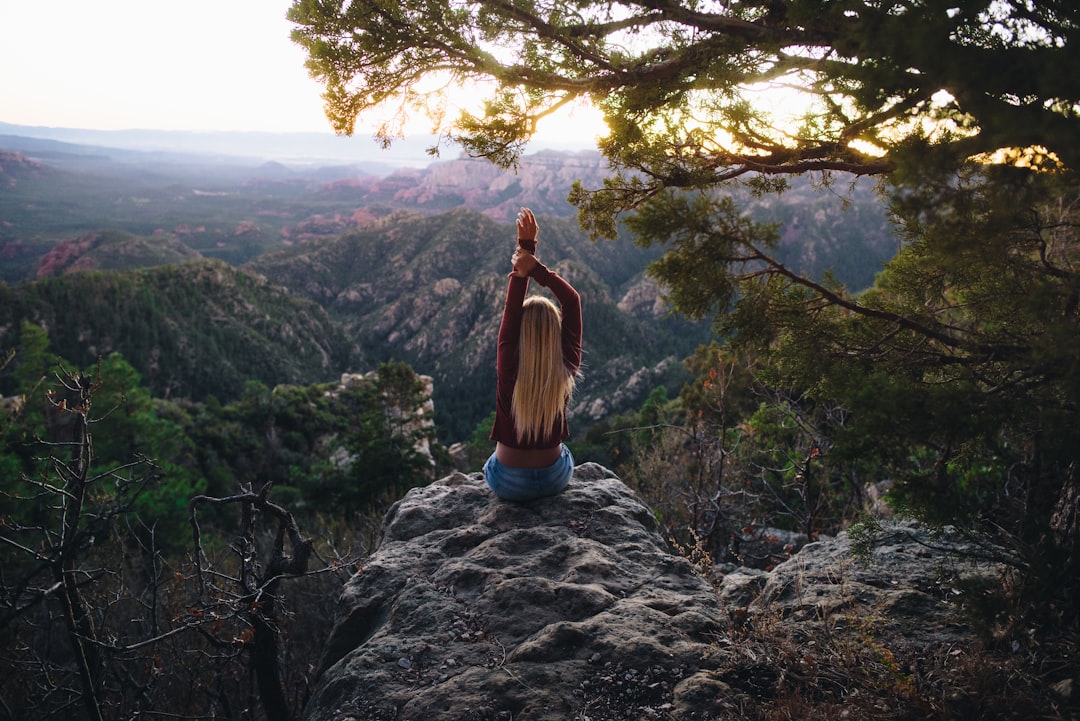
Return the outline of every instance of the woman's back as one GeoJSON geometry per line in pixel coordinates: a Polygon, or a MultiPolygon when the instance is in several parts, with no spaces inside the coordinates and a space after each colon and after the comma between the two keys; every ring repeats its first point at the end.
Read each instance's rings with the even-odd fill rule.
{"type": "Polygon", "coordinates": [[[563,442],[569,436],[566,409],[581,362],[582,325],[580,296],[568,282],[539,262],[530,251],[534,249],[537,226],[531,212],[524,208],[518,218],[519,248],[514,252],[498,340],[496,417],[490,437],[497,442],[496,450],[485,466],[485,477],[498,495],[519,500],[562,491],[572,470],[572,458],[563,442]],[[536,496],[527,487],[508,495],[500,492],[492,464],[508,469],[527,469],[538,471],[564,463],[569,456],[569,469],[560,468],[555,491],[537,481],[536,496]],[[559,305],[539,296],[525,298],[530,279],[550,290],[559,305]]]}

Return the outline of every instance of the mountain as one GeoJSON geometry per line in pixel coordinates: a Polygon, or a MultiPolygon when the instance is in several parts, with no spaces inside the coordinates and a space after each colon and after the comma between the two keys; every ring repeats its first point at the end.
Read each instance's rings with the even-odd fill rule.
{"type": "MultiPolygon", "coordinates": [[[[51,247],[109,228],[162,239],[171,236],[200,255],[239,265],[263,253],[316,238],[333,238],[402,208],[436,215],[463,206],[511,223],[519,208],[526,205],[543,216],[571,217],[577,212],[565,199],[575,180],[587,187],[600,187],[608,170],[606,161],[595,151],[566,152],[542,151],[523,157],[517,169],[503,170],[484,160],[463,157],[369,172],[370,165],[337,161],[325,164],[288,162],[285,153],[271,160],[143,151],[66,143],[48,139],[0,135],[0,208],[1,281],[15,282],[32,276],[51,247]]],[[[820,278],[828,269],[852,288],[865,288],[896,249],[896,240],[874,188],[866,179],[839,192],[822,180],[794,178],[785,194],[756,197],[734,186],[738,202],[753,218],[782,225],[779,255],[790,265],[820,278]]]]}
{"type": "Polygon", "coordinates": [[[347,180],[328,185],[319,196],[349,197],[361,205],[387,205],[399,208],[439,212],[463,206],[479,210],[492,218],[511,221],[522,206],[530,207],[538,214],[564,217],[576,214],[576,209],[566,201],[572,184],[579,180],[589,186],[598,186],[606,175],[607,161],[598,153],[544,151],[523,157],[518,167],[512,170],[498,168],[486,160],[464,157],[432,163],[423,168],[402,168],[385,177],[350,185],[347,180]]]}
{"type": "Polygon", "coordinates": [[[79,242],[87,234],[116,229],[136,236],[178,240],[196,254],[239,265],[267,251],[314,238],[333,237],[402,207],[437,214],[464,205],[510,221],[521,205],[528,204],[539,213],[567,216],[575,211],[565,200],[570,186],[577,179],[597,184],[603,176],[601,157],[595,153],[541,153],[524,159],[518,172],[499,169],[489,163],[466,158],[430,163],[423,168],[379,166],[380,174],[370,173],[371,165],[337,162],[321,164],[145,151],[75,144],[44,138],[0,135],[0,281],[14,283],[34,276],[43,259],[58,245],[79,242]]]}
{"type": "MultiPolygon", "coordinates": [[[[401,359],[435,379],[436,417],[447,441],[468,438],[490,410],[494,375],[494,343],[518,207],[531,206],[542,218],[541,257],[573,281],[585,298],[585,375],[571,413],[579,428],[614,412],[634,409],[657,384],[677,391],[684,379],[681,360],[710,335],[708,326],[669,316],[660,291],[642,272],[664,248],[642,249],[627,241],[589,243],[565,198],[573,181],[599,188],[608,168],[598,152],[542,152],[526,156],[515,170],[501,170],[484,161],[460,157],[376,175],[350,164],[302,165],[275,159],[237,162],[199,156],[66,144],[52,139],[0,137],[0,147],[15,147],[0,158],[0,281],[19,283],[30,278],[99,269],[138,269],[195,259],[215,259],[243,269],[228,282],[275,287],[282,296],[310,303],[293,307],[277,296],[252,298],[234,322],[248,317],[291,327],[294,315],[322,314],[313,334],[291,359],[266,340],[267,366],[248,363],[253,377],[269,384],[317,381],[382,360],[401,359]],[[305,368],[297,366],[298,358],[313,359],[305,368]]],[[[784,194],[756,197],[735,189],[748,215],[782,226],[776,253],[792,267],[819,275],[831,268],[852,288],[866,287],[895,249],[895,240],[874,190],[865,183],[839,194],[797,178],[784,194]]],[[[49,330],[67,333],[68,319],[94,332],[65,334],[56,351],[86,361],[93,348],[120,348],[160,392],[233,395],[242,384],[236,363],[201,330],[190,330],[202,308],[183,299],[163,313],[182,310],[171,333],[198,338],[212,347],[181,350],[206,360],[205,375],[164,354],[165,340],[129,337],[122,315],[110,331],[111,310],[93,303],[97,316],[83,322],[84,309],[68,302],[51,311],[60,325],[49,330]],[[222,383],[211,381],[218,363],[225,369],[222,383]],[[159,372],[162,362],[169,364],[173,380],[159,372]]],[[[191,270],[177,270],[170,280],[179,301],[191,270]]],[[[163,268],[124,276],[145,279],[170,273],[163,268]]],[[[62,277],[50,285],[30,287],[65,288],[62,277]]]]}
{"type": "MultiPolygon", "coordinates": [[[[380,360],[407,360],[417,371],[434,377],[436,420],[452,440],[467,438],[492,408],[496,339],[516,230],[511,224],[497,222],[477,211],[460,208],[440,215],[400,211],[336,238],[313,241],[263,255],[243,267],[321,305],[370,356],[380,360]]],[[[709,336],[708,325],[668,316],[657,288],[642,277],[643,268],[659,251],[608,242],[592,243],[584,239],[574,220],[542,217],[538,257],[573,283],[583,297],[585,369],[571,418],[585,425],[613,413],[637,406],[656,385],[682,386],[681,360],[709,336]]]]}
{"type": "Polygon", "coordinates": [[[48,329],[52,352],[81,367],[93,366],[97,358],[118,351],[142,374],[144,382],[157,396],[231,399],[241,395],[247,380],[258,380],[270,386],[283,383],[305,383],[336,379],[344,369],[366,367],[355,344],[351,344],[319,305],[302,299],[262,279],[218,261],[200,261],[138,270],[78,272],[22,284],[13,288],[0,285],[0,348],[12,348],[22,322],[30,322],[48,329]]]}
{"type": "Polygon", "coordinates": [[[420,136],[395,142],[390,148],[384,149],[372,138],[339,136],[332,133],[295,133],[220,131],[98,130],[20,125],[0,122],[0,135],[23,137],[27,142],[52,143],[106,149],[111,153],[121,152],[166,159],[182,156],[198,156],[214,158],[221,162],[244,162],[274,160],[295,164],[322,165],[331,162],[364,165],[371,172],[384,173],[395,167],[406,165],[426,165],[432,159],[426,150],[438,140],[432,136],[420,136]]]}
{"type": "MultiPolygon", "coordinates": [[[[389,360],[403,360],[435,380],[435,416],[444,441],[466,440],[492,408],[496,338],[516,229],[473,210],[461,208],[439,215],[400,211],[370,221],[361,229],[335,237],[312,240],[266,254],[239,268],[206,258],[177,264],[185,246],[113,231],[93,234],[55,249],[38,268],[42,278],[12,287],[0,286],[0,349],[13,347],[21,322],[29,321],[49,329],[52,351],[79,366],[91,366],[98,356],[120,351],[158,396],[203,399],[212,394],[223,401],[238,397],[248,379],[271,385],[321,382],[389,360]],[[131,270],[78,270],[90,266],[120,266],[134,262],[166,264],[131,270]]],[[[584,298],[586,368],[571,418],[580,431],[608,415],[636,408],[657,384],[677,389],[685,380],[680,361],[709,336],[708,325],[667,316],[657,288],[643,277],[642,269],[658,251],[611,243],[588,243],[570,219],[545,218],[539,256],[573,282],[584,298]]]]}
{"type": "Polygon", "coordinates": [[[40,259],[36,275],[41,278],[82,270],[95,270],[145,268],[181,263],[201,258],[200,254],[172,235],[147,237],[139,237],[119,231],[103,231],[84,235],[74,240],[57,245],[40,259]]]}

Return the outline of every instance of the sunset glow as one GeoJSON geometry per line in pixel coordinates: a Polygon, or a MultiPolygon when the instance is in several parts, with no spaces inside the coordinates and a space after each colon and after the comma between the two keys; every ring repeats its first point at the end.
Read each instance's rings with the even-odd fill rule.
{"type": "MultiPolygon", "coordinates": [[[[285,17],[292,0],[194,0],[180,4],[145,3],[140,0],[104,0],[98,3],[58,0],[48,3],[5,3],[0,6],[0,26],[9,29],[0,45],[0,63],[10,70],[0,75],[0,122],[22,125],[103,130],[149,129],[157,130],[333,133],[323,111],[322,87],[306,73],[304,50],[290,41],[291,24],[285,17]]],[[[592,146],[604,127],[597,110],[578,106],[541,122],[535,144],[592,146]]],[[[404,128],[407,135],[431,133],[432,119],[417,115],[404,128]]],[[[370,136],[385,118],[365,117],[358,122],[355,136],[370,136]]],[[[450,102],[447,117],[458,114],[450,102]]],[[[464,98],[460,93],[453,96],[455,103],[464,98]]]]}

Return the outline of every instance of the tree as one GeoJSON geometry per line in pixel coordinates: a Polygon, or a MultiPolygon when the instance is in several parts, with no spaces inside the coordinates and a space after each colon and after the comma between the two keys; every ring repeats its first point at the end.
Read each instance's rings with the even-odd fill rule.
{"type": "Polygon", "coordinates": [[[430,387],[406,364],[399,361],[380,364],[377,370],[336,391],[332,399],[348,422],[333,444],[336,449],[321,466],[321,473],[308,472],[299,482],[304,497],[315,507],[334,508],[347,513],[380,513],[409,489],[430,482],[435,464],[431,451],[435,429],[431,422],[430,387]]]}
{"type": "Polygon", "coordinates": [[[196,614],[213,616],[222,609],[229,609],[217,618],[233,622],[219,623],[208,635],[219,649],[239,645],[249,650],[264,713],[270,721],[289,721],[297,715],[288,700],[281,662],[281,632],[279,626],[283,603],[280,587],[283,579],[306,575],[312,554],[312,542],[303,535],[293,516],[288,510],[269,500],[271,484],[267,484],[257,493],[246,487],[231,497],[217,498],[201,495],[191,498],[190,518],[195,544],[194,556],[199,593],[196,614]],[[240,507],[240,533],[233,546],[238,570],[231,574],[222,572],[211,565],[204,550],[197,509],[210,504],[234,504],[240,507]],[[278,525],[272,546],[264,565],[260,558],[256,520],[261,516],[278,525]],[[221,578],[235,579],[235,588],[226,588],[221,578]],[[239,618],[241,631],[230,639],[239,618]]]}
{"type": "MultiPolygon", "coordinates": [[[[894,169],[898,154],[926,141],[960,157],[1042,147],[1039,159],[1075,165],[1078,87],[1072,59],[1080,9],[1065,0],[888,0],[733,0],[727,3],[662,0],[567,2],[524,0],[479,0],[450,4],[424,0],[336,3],[296,0],[289,12],[295,41],[307,50],[310,74],[325,86],[326,113],[337,132],[353,133],[358,115],[389,108],[397,122],[382,125],[379,136],[389,143],[410,114],[428,112],[446,135],[472,153],[512,165],[543,117],[570,103],[586,100],[602,110],[611,133],[601,146],[618,172],[603,195],[576,197],[590,211],[631,209],[662,187],[708,187],[737,176],[831,170],[870,175],[894,169]],[[490,91],[481,115],[466,110],[454,120],[443,117],[446,91],[457,84],[485,81],[490,91]],[[803,109],[794,113],[768,111],[779,103],[803,109]]],[[[615,228],[598,214],[593,227],[609,235],[615,228]]]]}
{"type": "MultiPolygon", "coordinates": [[[[298,713],[332,610],[319,599],[335,597],[341,584],[356,568],[351,557],[332,550],[335,560],[309,571],[311,557],[322,558],[316,544],[304,536],[289,510],[269,499],[270,482],[254,493],[249,485],[226,497],[195,495],[205,484],[193,484],[168,463],[157,464],[135,449],[175,451],[158,433],[180,429],[153,415],[135,372],[116,354],[88,373],[53,371],[53,381],[36,389],[46,409],[44,426],[27,434],[21,408],[0,418],[0,718],[61,719],[81,707],[80,719],[130,718],[165,713],[176,719],[208,717],[290,719],[298,713]],[[194,553],[184,560],[168,518],[179,498],[191,503],[187,518],[194,533],[194,553]],[[201,509],[239,507],[238,534],[227,555],[224,531],[201,509]],[[307,596],[304,621],[291,618],[298,593],[307,596]],[[299,588],[287,593],[284,580],[299,588]]],[[[19,353],[0,353],[0,371],[5,373],[19,353]]]]}
{"type": "Polygon", "coordinates": [[[872,460],[881,473],[898,481],[892,497],[899,506],[938,524],[953,524],[995,545],[997,558],[1020,571],[1008,620],[1039,625],[1071,624],[1080,594],[1080,534],[1076,514],[1080,461],[1080,434],[1073,420],[1080,404],[1080,314],[1076,313],[1080,291],[1080,188],[1075,177],[972,167],[934,179],[925,175],[922,187],[898,189],[893,207],[906,242],[872,289],[855,298],[828,290],[824,296],[775,278],[742,284],[743,297],[724,327],[746,326],[749,318],[770,332],[753,343],[768,346],[767,361],[774,376],[800,385],[816,397],[837,399],[854,417],[834,439],[833,453],[851,459],[872,460]]]}
{"type": "MultiPolygon", "coordinates": [[[[44,718],[55,704],[68,708],[79,700],[88,719],[106,718],[105,708],[139,683],[132,678],[119,680],[108,673],[108,660],[116,648],[110,625],[104,620],[110,614],[87,598],[92,586],[117,573],[95,555],[93,546],[109,540],[118,518],[131,509],[133,498],[156,475],[152,464],[140,459],[95,470],[89,427],[95,421],[91,413],[93,396],[100,385],[100,374],[57,373],[58,385],[42,392],[47,406],[47,437],[40,442],[49,454],[13,479],[5,479],[0,494],[0,552],[5,570],[0,576],[0,628],[7,632],[19,622],[30,618],[29,626],[54,620],[53,609],[57,609],[69,646],[67,662],[55,660],[64,654],[41,652],[40,644],[24,641],[16,652],[30,660],[11,665],[26,668],[36,666],[44,672],[36,683],[38,704],[31,704],[44,718]]],[[[35,698],[35,691],[20,689],[20,704],[35,698]]]]}
{"type": "MultiPolygon", "coordinates": [[[[641,245],[664,244],[669,250],[651,269],[680,310],[695,318],[714,315],[724,344],[758,358],[758,379],[820,404],[839,404],[849,415],[828,446],[833,454],[872,459],[897,480],[896,501],[933,520],[954,522],[1009,549],[1006,559],[1022,572],[1016,597],[1063,621],[1079,597],[1076,584],[1055,581],[1080,578],[1080,531],[1076,517],[1080,460],[1074,418],[1080,397],[1076,374],[1080,287],[1076,168],[1080,165],[1080,80],[1074,70],[1080,6],[1063,0],[778,0],[591,2],[481,0],[444,6],[422,0],[336,4],[296,0],[289,15],[313,76],[326,86],[327,115],[338,132],[353,132],[357,115],[390,105],[400,113],[440,109],[441,77],[446,84],[490,81],[484,110],[441,123],[442,137],[505,166],[514,165],[541,118],[570,103],[586,99],[602,110],[610,132],[599,146],[613,167],[602,188],[573,187],[570,197],[592,237],[614,237],[620,217],[641,245]],[[806,172],[828,187],[841,177],[880,176],[902,246],[872,289],[856,296],[830,278],[806,278],[776,259],[777,227],[749,221],[723,189],[734,180],[761,194],[785,190],[784,177],[806,172]]],[[[388,143],[401,128],[385,124],[379,134],[388,143]]]]}

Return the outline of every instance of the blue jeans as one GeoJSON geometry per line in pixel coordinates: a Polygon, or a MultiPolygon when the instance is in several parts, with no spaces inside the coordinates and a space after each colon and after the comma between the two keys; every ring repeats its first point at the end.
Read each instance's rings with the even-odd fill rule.
{"type": "Polygon", "coordinates": [[[506,466],[498,461],[494,452],[489,458],[483,468],[485,481],[498,498],[510,501],[526,501],[557,494],[564,490],[569,483],[574,467],[574,458],[564,443],[558,460],[550,466],[542,468],[518,468],[506,466]]]}

